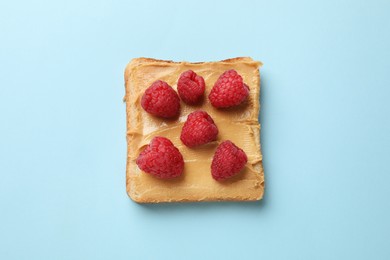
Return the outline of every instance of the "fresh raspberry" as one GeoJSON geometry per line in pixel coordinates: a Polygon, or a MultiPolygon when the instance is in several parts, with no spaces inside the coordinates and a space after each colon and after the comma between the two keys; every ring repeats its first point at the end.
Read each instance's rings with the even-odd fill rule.
{"type": "Polygon", "coordinates": [[[223,73],[218,79],[211,90],[209,95],[209,99],[212,105],[217,108],[223,108],[235,106],[241,104],[247,97],[249,93],[249,88],[243,81],[242,77],[236,71],[232,69],[233,70],[228,70],[223,73]]]}
{"type": "Polygon", "coordinates": [[[178,116],[180,108],[180,100],[178,95],[173,88],[163,81],[157,80],[148,88],[146,90],[142,97],[141,104],[145,111],[153,115],[165,118],[172,118],[178,116]]]}
{"type": "Polygon", "coordinates": [[[228,178],[232,177],[238,174],[244,167],[247,162],[247,157],[244,151],[228,140],[223,142],[218,146],[213,158],[211,166],[211,170],[212,176],[215,180],[224,180],[228,178]]]}
{"type": "Polygon", "coordinates": [[[202,99],[205,89],[205,82],[203,78],[195,73],[194,71],[190,70],[189,70],[182,73],[178,81],[177,88],[180,98],[186,103],[191,105],[199,103],[202,99]]]}
{"type": "Polygon", "coordinates": [[[180,152],[172,143],[169,139],[162,137],[154,137],[151,141],[149,145],[140,153],[136,161],[139,168],[143,171],[150,174],[163,179],[172,178],[179,176],[183,173],[184,165],[183,157],[180,152]]]}
{"type": "Polygon", "coordinates": [[[182,129],[180,138],[183,143],[188,147],[192,147],[208,143],[208,142],[215,141],[217,137],[218,133],[218,129],[213,120],[208,114],[207,112],[198,110],[189,114],[187,120],[184,124],[182,129]]]}

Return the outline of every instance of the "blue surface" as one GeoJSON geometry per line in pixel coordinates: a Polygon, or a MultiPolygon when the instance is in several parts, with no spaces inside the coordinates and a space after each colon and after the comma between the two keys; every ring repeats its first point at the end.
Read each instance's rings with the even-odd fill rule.
{"type": "Polygon", "coordinates": [[[147,1],[73,1],[1,1],[0,6],[0,239],[0,259],[390,259],[390,162],[390,70],[390,1],[270,1],[226,3],[212,3],[193,1],[185,7],[182,1],[154,3],[147,1]],[[146,206],[134,204],[125,194],[125,164],[126,156],[123,70],[129,59],[140,56],[191,61],[216,60],[239,56],[248,56],[263,61],[261,99],[262,140],[266,178],[266,195],[261,203],[216,203],[146,206]]]}

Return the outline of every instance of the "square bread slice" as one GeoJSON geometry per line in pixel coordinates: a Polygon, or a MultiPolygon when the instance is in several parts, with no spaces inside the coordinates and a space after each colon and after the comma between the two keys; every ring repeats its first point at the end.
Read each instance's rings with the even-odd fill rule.
{"type": "Polygon", "coordinates": [[[261,199],[264,191],[264,178],[260,143],[259,104],[260,80],[259,68],[262,64],[247,57],[239,57],[216,62],[201,62],[197,63],[168,61],[145,58],[137,58],[132,60],[125,69],[125,95],[127,123],[127,142],[128,148],[126,178],[127,193],[135,201],[141,203],[212,201],[252,201],[261,199]],[[181,73],[190,69],[204,78],[206,85],[205,97],[202,104],[195,106],[190,106],[181,101],[181,108],[180,117],[175,120],[167,120],[152,116],[143,110],[140,103],[144,91],[156,80],[162,80],[166,82],[176,90],[178,79],[181,73]],[[161,136],[169,138],[182,154],[185,164],[182,176],[172,179],[159,179],[141,171],[136,164],[136,158],[154,136],[161,136]],[[215,82],[222,73],[230,69],[234,69],[243,77],[244,83],[248,85],[250,90],[248,99],[238,107],[226,109],[217,109],[212,107],[208,99],[208,95],[215,82]],[[239,175],[219,183],[211,177],[210,165],[217,145],[225,140],[230,140],[246,152],[248,159],[248,163],[239,175]],[[187,148],[180,140],[180,132],[188,114],[199,109],[205,110],[214,120],[219,130],[218,141],[196,148],[187,148]]]}

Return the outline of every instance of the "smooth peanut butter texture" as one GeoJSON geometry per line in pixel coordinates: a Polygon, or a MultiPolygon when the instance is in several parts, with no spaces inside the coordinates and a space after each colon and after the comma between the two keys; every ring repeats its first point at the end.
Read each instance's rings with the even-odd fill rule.
{"type": "Polygon", "coordinates": [[[229,200],[238,201],[249,201],[262,199],[264,190],[264,179],[260,141],[260,125],[258,121],[260,81],[259,68],[262,64],[249,58],[237,58],[216,62],[195,63],[166,61],[144,58],[135,58],[128,64],[125,71],[127,130],[128,153],[126,181],[128,194],[134,201],[144,203],[229,200]],[[176,90],[179,77],[181,73],[190,69],[204,78],[206,85],[204,100],[200,105],[190,106],[181,101],[181,110],[180,115],[177,119],[169,120],[152,116],[142,109],[140,101],[145,90],[156,80],[161,80],[165,81],[176,90]],[[139,154],[155,136],[162,136],[170,139],[183,155],[185,164],[182,176],[172,179],[160,179],[143,172],[137,167],[136,160],[139,154]],[[215,82],[222,73],[230,69],[234,69],[242,76],[244,81],[249,87],[250,91],[248,99],[238,107],[226,109],[215,109],[209,102],[208,95],[215,82]],[[217,145],[225,140],[230,140],[246,152],[248,158],[248,162],[243,170],[236,177],[220,182],[214,180],[211,175],[211,162],[217,145]],[[186,147],[180,140],[181,129],[189,113],[200,109],[205,110],[213,119],[219,130],[217,141],[199,147],[191,148],[186,147]]]}

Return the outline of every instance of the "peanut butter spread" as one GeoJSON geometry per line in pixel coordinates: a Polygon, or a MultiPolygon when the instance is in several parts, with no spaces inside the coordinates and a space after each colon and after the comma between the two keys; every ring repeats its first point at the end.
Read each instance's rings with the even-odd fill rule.
{"type": "Polygon", "coordinates": [[[264,178],[262,164],[262,156],[260,146],[260,126],[258,121],[259,109],[259,92],[260,88],[259,67],[262,63],[254,61],[250,58],[238,58],[216,62],[195,63],[163,61],[143,58],[138,58],[131,61],[125,69],[127,126],[128,153],[127,166],[127,191],[131,198],[138,202],[202,201],[221,200],[258,200],[262,198],[264,187],[264,178]],[[190,106],[181,101],[181,111],[178,119],[170,120],[154,117],[143,110],[140,103],[144,91],[156,80],[162,80],[166,82],[176,90],[178,78],[182,72],[190,69],[204,78],[206,85],[204,100],[200,105],[190,106]],[[135,162],[139,154],[151,140],[154,136],[162,136],[170,139],[179,150],[183,156],[185,164],[182,176],[172,179],[163,180],[142,172],[138,167],[135,162]],[[242,76],[245,83],[249,86],[250,92],[247,101],[238,107],[226,109],[217,109],[212,107],[207,97],[215,82],[222,73],[230,69],[234,69],[242,76]],[[213,179],[211,175],[210,165],[217,145],[224,140],[230,140],[246,152],[248,159],[248,163],[242,172],[233,178],[220,182],[213,179]],[[189,113],[199,109],[204,110],[212,117],[219,130],[218,141],[194,148],[188,148],[180,140],[180,133],[183,125],[189,113]]]}

